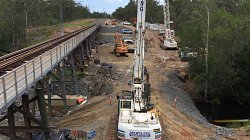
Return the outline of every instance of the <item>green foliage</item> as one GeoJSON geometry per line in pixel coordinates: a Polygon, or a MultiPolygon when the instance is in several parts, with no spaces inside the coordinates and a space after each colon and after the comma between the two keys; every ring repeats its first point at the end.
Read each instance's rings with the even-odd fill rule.
{"type": "Polygon", "coordinates": [[[136,2],[132,0],[130,0],[130,1],[124,8],[120,7],[116,9],[116,10],[112,15],[113,17],[121,20],[125,20],[130,21],[132,17],[136,17],[137,9],[136,2]]]}
{"type": "Polygon", "coordinates": [[[80,27],[78,26],[83,27],[88,26],[94,23],[92,22],[95,20],[86,20],[88,21],[81,20],[77,20],[74,22],[70,23],[66,23],[65,22],[64,27],[80,27]]]}
{"type": "MultiPolygon", "coordinates": [[[[237,0],[233,1],[223,0],[194,0],[191,2],[187,0],[176,0],[174,1],[170,0],[170,4],[171,20],[175,21],[171,26],[175,28],[176,34],[181,41],[178,44],[180,48],[188,47],[199,53],[198,57],[194,58],[190,60],[190,75],[197,88],[198,91],[204,94],[206,77],[206,71],[205,58],[206,54],[205,49],[207,40],[206,36],[208,32],[208,11],[209,13],[209,36],[208,40],[209,44],[208,55],[208,96],[212,101],[221,102],[218,100],[234,100],[242,104],[243,103],[250,102],[250,39],[250,0],[237,0]]],[[[147,21],[162,23],[163,19],[163,13],[162,6],[153,0],[147,0],[147,21]]],[[[113,17],[124,20],[130,20],[131,17],[136,17],[136,4],[131,0],[124,8],[120,7],[113,13],[113,17]]]]}
{"type": "Polygon", "coordinates": [[[93,12],[91,15],[92,18],[111,18],[111,15],[104,12],[104,13],[97,12],[93,12]]]}
{"type": "MultiPolygon", "coordinates": [[[[158,4],[160,3],[154,0],[147,0],[146,18],[146,21],[153,23],[163,23],[163,7],[160,5],[158,4]]],[[[130,18],[136,17],[137,11],[137,4],[134,0],[130,0],[130,1],[124,8],[120,7],[116,9],[116,10],[112,15],[114,18],[122,20],[130,21],[132,19],[130,18]]]]}
{"type": "Polygon", "coordinates": [[[44,26],[37,28],[39,29],[29,31],[29,36],[30,36],[28,40],[23,40],[22,39],[20,48],[23,48],[28,47],[34,44],[37,44],[44,41],[49,39],[53,33],[54,31],[58,31],[59,33],[60,29],[60,26],[54,25],[50,26],[44,26]]]}
{"type": "Polygon", "coordinates": [[[250,133],[250,122],[249,122],[248,123],[247,122],[245,126],[246,128],[246,132],[250,133]]]}
{"type": "Polygon", "coordinates": [[[242,127],[242,124],[237,122],[233,122],[235,123],[230,123],[225,126],[228,128],[238,128],[242,127]]]}
{"type": "Polygon", "coordinates": [[[0,55],[5,54],[10,52],[27,46],[31,43],[37,43],[46,39],[50,36],[49,31],[44,31],[39,29],[39,27],[44,26],[59,25],[61,22],[60,13],[61,6],[62,4],[63,17],[63,22],[67,22],[72,21],[78,19],[87,18],[94,17],[92,18],[101,17],[103,18],[111,16],[106,13],[100,13],[96,12],[92,14],[89,10],[87,6],[82,5],[73,0],[0,0],[0,55]],[[32,37],[33,36],[35,28],[37,31],[41,31],[41,39],[31,40],[27,37],[32,37]],[[30,35],[27,36],[27,28],[32,31],[29,31],[30,35]]]}
{"type": "MultiPolygon", "coordinates": [[[[181,20],[183,22],[178,21],[177,35],[180,34],[181,43],[179,43],[181,47],[187,46],[196,50],[202,47],[204,51],[206,39],[205,36],[207,32],[207,11],[204,9],[205,5],[208,6],[210,14],[209,42],[208,61],[208,85],[209,97],[213,99],[219,98],[221,100],[226,99],[235,100],[241,103],[250,102],[250,90],[249,86],[250,76],[250,38],[249,40],[250,30],[246,27],[249,27],[249,20],[250,12],[247,13],[245,8],[249,8],[250,3],[246,1],[247,5],[242,1],[238,1],[238,3],[234,3],[224,0],[217,2],[209,1],[209,3],[200,0],[193,4],[195,5],[199,5],[200,8],[194,8],[189,11],[190,17],[189,18],[180,16],[177,20],[181,20]],[[192,13],[198,13],[198,15],[192,13]]],[[[191,75],[200,91],[205,90],[205,57],[198,57],[190,62],[191,75]]],[[[204,56],[205,52],[200,49],[199,53],[204,56]]],[[[190,5],[191,8],[194,5],[190,5]]]]}

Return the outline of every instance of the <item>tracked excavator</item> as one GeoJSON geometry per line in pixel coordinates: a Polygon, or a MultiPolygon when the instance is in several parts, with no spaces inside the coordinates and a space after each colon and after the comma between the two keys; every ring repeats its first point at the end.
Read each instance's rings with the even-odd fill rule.
{"type": "Polygon", "coordinates": [[[144,64],[144,47],[145,43],[144,39],[145,35],[145,24],[146,4],[146,0],[137,0],[137,13],[136,36],[136,40],[135,44],[136,46],[134,54],[133,71],[132,77],[131,90],[123,91],[121,95],[117,97],[119,101],[118,104],[118,121],[117,138],[120,140],[161,140],[161,136],[162,130],[160,122],[158,116],[160,112],[156,109],[156,105],[151,101],[153,101],[150,95],[150,91],[149,74],[144,64]]]}
{"type": "Polygon", "coordinates": [[[117,32],[115,35],[115,45],[114,52],[117,57],[121,56],[122,55],[123,55],[127,57],[128,55],[127,56],[128,51],[128,47],[123,41],[121,37],[121,34],[120,36],[117,32]]]}

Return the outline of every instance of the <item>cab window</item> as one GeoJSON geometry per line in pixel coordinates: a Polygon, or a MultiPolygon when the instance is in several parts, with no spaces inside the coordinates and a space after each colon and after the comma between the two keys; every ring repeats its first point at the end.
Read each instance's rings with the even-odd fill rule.
{"type": "Polygon", "coordinates": [[[127,109],[130,109],[131,107],[131,101],[124,101],[122,102],[123,108],[127,109]]]}

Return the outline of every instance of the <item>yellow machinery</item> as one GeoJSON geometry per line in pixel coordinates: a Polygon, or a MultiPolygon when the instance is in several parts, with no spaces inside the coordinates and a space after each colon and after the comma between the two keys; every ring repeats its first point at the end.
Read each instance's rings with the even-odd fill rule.
{"type": "Polygon", "coordinates": [[[115,36],[115,45],[114,52],[116,55],[118,57],[122,55],[126,56],[127,58],[128,54],[127,56],[128,51],[128,47],[123,41],[121,37],[121,36],[116,33],[115,36]]]}
{"type": "Polygon", "coordinates": [[[117,25],[117,21],[115,19],[113,20],[112,21],[112,25],[117,25]]]}

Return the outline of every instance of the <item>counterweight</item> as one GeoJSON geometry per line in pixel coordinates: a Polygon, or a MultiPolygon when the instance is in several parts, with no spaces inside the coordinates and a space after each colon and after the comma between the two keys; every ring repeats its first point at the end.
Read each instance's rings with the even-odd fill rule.
{"type": "Polygon", "coordinates": [[[148,79],[148,73],[144,65],[144,52],[145,40],[144,42],[145,34],[145,26],[146,4],[146,0],[137,0],[137,15],[136,36],[136,40],[135,44],[136,48],[134,54],[132,82],[131,91],[123,91],[122,95],[119,99],[119,113],[118,128],[117,135],[118,139],[129,139],[152,140],[161,140],[161,131],[162,131],[160,123],[158,116],[158,112],[155,107],[155,105],[151,102],[150,97],[150,85],[148,79]]]}

